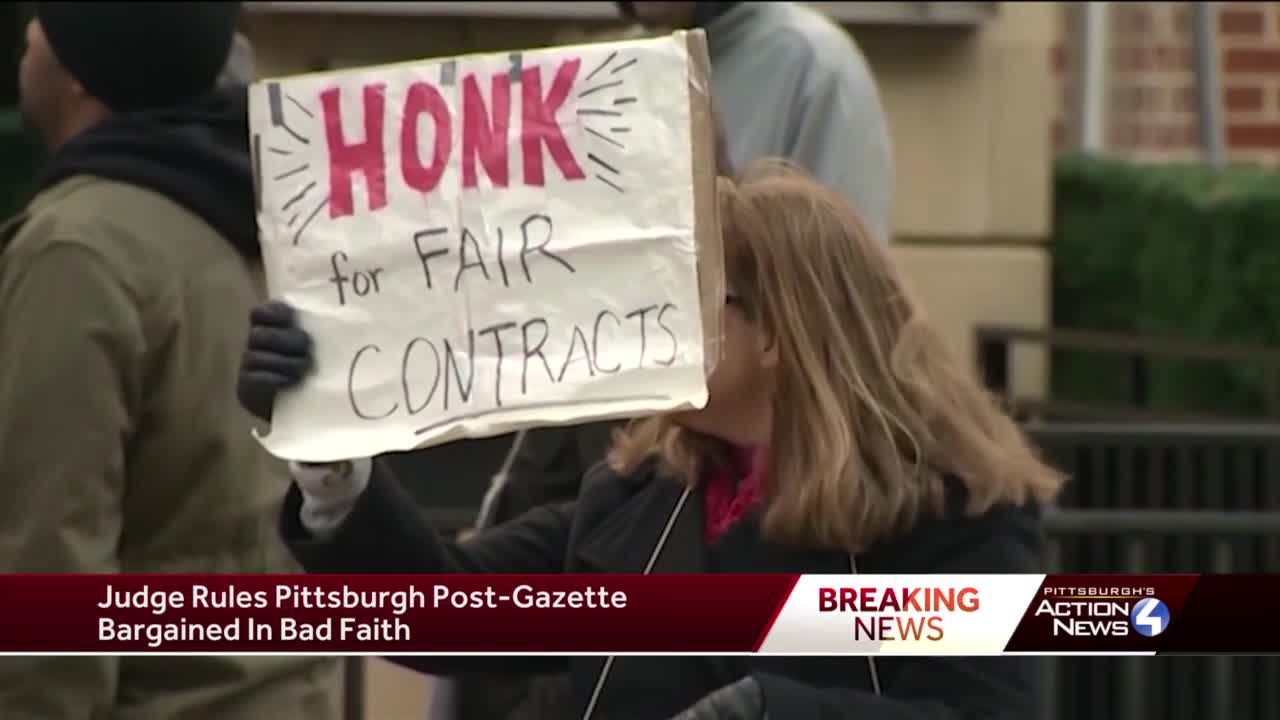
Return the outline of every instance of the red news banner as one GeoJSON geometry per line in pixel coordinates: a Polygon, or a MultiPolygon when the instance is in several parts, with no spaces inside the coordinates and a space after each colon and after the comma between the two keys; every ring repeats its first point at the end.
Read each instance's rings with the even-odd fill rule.
{"type": "Polygon", "coordinates": [[[502,653],[888,654],[1123,653],[1268,653],[1280,651],[1280,632],[1271,629],[1268,598],[1280,592],[1280,576],[971,575],[967,576],[603,575],[579,576],[247,576],[31,575],[0,577],[0,653],[290,653],[429,654],[502,653]]]}

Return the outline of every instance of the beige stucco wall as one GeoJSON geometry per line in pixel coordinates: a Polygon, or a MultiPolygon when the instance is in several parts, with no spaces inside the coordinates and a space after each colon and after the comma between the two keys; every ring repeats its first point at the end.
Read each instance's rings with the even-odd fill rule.
{"type": "MultiPolygon", "coordinates": [[[[997,19],[973,33],[927,30],[853,30],[879,78],[894,137],[898,176],[896,192],[894,253],[917,295],[954,349],[966,358],[974,358],[973,327],[982,323],[1044,327],[1050,322],[1048,257],[1044,246],[1049,233],[1051,188],[1050,130],[1055,109],[1049,51],[1055,39],[1057,17],[1054,3],[1001,3],[997,19]]],[[[1035,397],[1044,391],[1047,369],[1046,355],[1034,348],[1018,348],[1013,361],[1015,387],[1022,394],[1035,397]]]]}
{"type": "MultiPolygon", "coordinates": [[[[1050,60],[1057,19],[1054,3],[1002,3],[997,17],[978,30],[859,28],[852,30],[879,78],[894,139],[897,164],[894,253],[915,292],[957,353],[970,360],[974,356],[973,327],[980,322],[1042,327],[1049,323],[1049,264],[1044,247],[1050,220],[1050,133],[1055,105],[1050,60]]],[[[248,17],[247,29],[257,51],[262,75],[279,75],[321,69],[327,64],[352,65],[548,44],[572,30],[564,22],[486,21],[456,18],[389,18],[302,16],[248,17]]],[[[369,719],[423,718],[418,709],[425,700],[425,686],[378,662],[370,673],[369,719]]],[[[1047,367],[1043,353],[1029,348],[1014,355],[1015,382],[1021,394],[1036,395],[1044,388],[1047,367]]]]}

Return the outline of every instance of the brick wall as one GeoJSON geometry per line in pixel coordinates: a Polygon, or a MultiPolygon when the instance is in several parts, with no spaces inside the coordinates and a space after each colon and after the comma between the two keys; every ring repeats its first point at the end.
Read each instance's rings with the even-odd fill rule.
{"type": "MultiPolygon", "coordinates": [[[[1182,161],[1199,159],[1198,112],[1190,2],[1112,2],[1110,13],[1110,31],[1106,131],[1107,151],[1113,155],[1141,161],[1182,161]]],[[[1280,165],[1280,3],[1262,2],[1214,2],[1222,78],[1221,106],[1228,156],[1231,161],[1280,165]]],[[[1051,138],[1057,150],[1071,149],[1079,136],[1074,117],[1078,82],[1078,33],[1081,19],[1078,3],[1061,3],[1059,10],[1059,41],[1051,53],[1059,89],[1057,117],[1051,138]]]]}

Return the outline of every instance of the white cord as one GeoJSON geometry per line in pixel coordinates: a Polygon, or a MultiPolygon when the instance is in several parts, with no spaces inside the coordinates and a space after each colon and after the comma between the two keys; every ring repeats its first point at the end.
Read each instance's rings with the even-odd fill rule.
{"type": "MultiPolygon", "coordinates": [[[[686,502],[691,492],[687,487],[678,500],[651,554],[642,574],[647,575],[651,573],[686,502]]],[[[587,706],[581,720],[591,720],[607,679],[612,669],[614,656],[608,656],[597,678],[587,706]]],[[[875,657],[868,655],[866,658],[873,691],[876,696],[882,695],[877,663],[875,657]]],[[[849,557],[851,574],[857,575],[858,571],[855,556],[851,553],[849,557]]]]}
{"type": "MultiPolygon", "coordinates": [[[[647,575],[651,573],[686,502],[691,493],[691,489],[686,487],[677,502],[651,554],[642,574],[647,575]]],[[[612,668],[614,657],[608,656],[598,676],[588,703],[581,720],[591,720],[608,676],[612,668]]]]}
{"type": "Polygon", "coordinates": [[[475,525],[477,529],[489,527],[493,522],[493,517],[496,511],[497,501],[508,481],[510,471],[523,445],[527,432],[526,430],[519,430],[514,438],[504,461],[498,472],[491,478],[491,482],[484,495],[475,525]]]}
{"type": "MultiPolygon", "coordinates": [[[[876,696],[881,696],[881,687],[876,660],[874,656],[868,655],[866,658],[870,675],[873,691],[876,696]]],[[[852,553],[849,556],[851,573],[856,576],[858,572],[855,556],[852,553]]]]}

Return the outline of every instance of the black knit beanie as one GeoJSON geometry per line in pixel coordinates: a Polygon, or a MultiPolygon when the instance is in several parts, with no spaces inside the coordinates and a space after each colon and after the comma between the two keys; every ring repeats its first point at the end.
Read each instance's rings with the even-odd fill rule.
{"type": "Polygon", "coordinates": [[[115,111],[124,112],[178,105],[193,99],[212,89],[228,58],[241,5],[237,2],[103,2],[36,2],[36,16],[56,57],[90,94],[115,111]]]}

